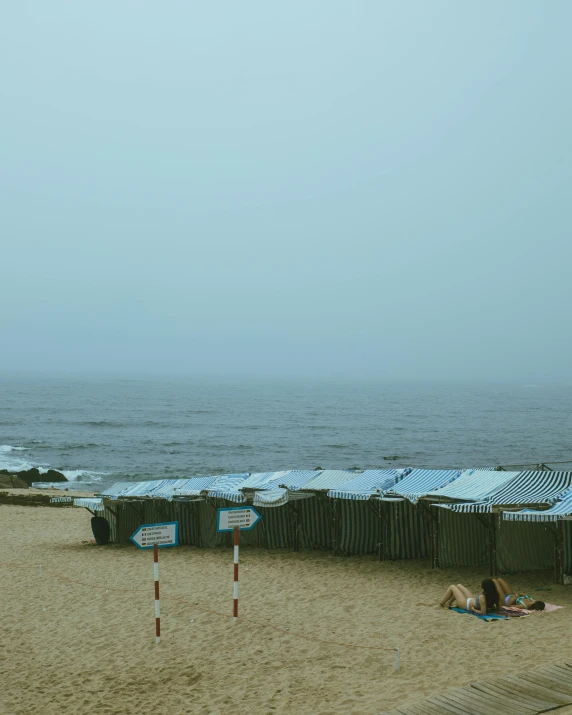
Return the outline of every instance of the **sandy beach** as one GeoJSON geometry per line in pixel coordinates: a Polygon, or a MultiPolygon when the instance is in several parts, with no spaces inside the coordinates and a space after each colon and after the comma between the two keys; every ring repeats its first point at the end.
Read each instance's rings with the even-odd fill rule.
{"type": "Polygon", "coordinates": [[[0,668],[0,712],[5,715],[188,713],[351,713],[369,715],[451,688],[498,675],[523,671],[528,665],[563,662],[572,658],[567,634],[572,624],[572,590],[551,583],[551,574],[511,575],[510,582],[516,588],[566,607],[554,613],[491,623],[439,609],[437,603],[448,584],[460,582],[475,590],[484,573],[469,569],[431,570],[427,561],[378,562],[375,558],[335,558],[329,553],[271,552],[242,548],[240,622],[212,611],[230,615],[232,602],[232,550],[203,550],[188,546],[161,550],[162,643],[155,646],[152,555],[129,545],[99,547],[92,543],[89,512],[81,509],[1,505],[0,534],[3,545],[0,571],[2,598],[0,668]],[[322,641],[401,649],[401,672],[396,673],[394,652],[345,646],[322,641]]]}

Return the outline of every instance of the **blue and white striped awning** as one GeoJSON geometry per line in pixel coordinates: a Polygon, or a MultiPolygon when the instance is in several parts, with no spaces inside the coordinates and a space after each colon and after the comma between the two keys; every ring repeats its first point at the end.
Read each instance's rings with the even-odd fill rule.
{"type": "Polygon", "coordinates": [[[376,495],[391,488],[409,472],[405,469],[387,469],[383,470],[366,470],[357,474],[347,482],[340,485],[335,489],[328,491],[328,497],[333,498],[360,500],[368,500],[372,495],[376,495]]]}
{"type": "Polygon", "coordinates": [[[125,482],[117,482],[101,491],[101,495],[111,498],[118,497],[125,493],[136,484],[140,484],[141,483],[125,482]]]}
{"type": "Polygon", "coordinates": [[[75,498],[73,501],[75,507],[81,507],[89,509],[93,511],[103,512],[105,508],[103,503],[103,499],[99,498],[75,498]]]}
{"type": "Polygon", "coordinates": [[[287,475],[289,471],[280,471],[277,472],[252,473],[240,486],[240,490],[244,495],[247,500],[251,498],[255,506],[273,507],[277,507],[287,503],[289,494],[287,489],[280,488],[281,479],[287,475]]]}
{"type": "Polygon", "coordinates": [[[259,490],[254,492],[253,503],[254,506],[265,507],[277,507],[286,504],[289,500],[289,494],[287,489],[281,488],[269,490],[259,490]]]}
{"type": "Polygon", "coordinates": [[[243,482],[249,475],[249,473],[243,473],[241,474],[235,474],[219,475],[211,485],[206,489],[206,493],[209,497],[218,498],[222,498],[237,503],[244,503],[246,500],[245,496],[239,490],[243,482]]]}
{"type": "Polygon", "coordinates": [[[473,469],[463,471],[460,476],[451,483],[425,495],[429,500],[450,499],[461,501],[487,501],[489,496],[517,477],[520,472],[496,471],[487,471],[473,469]]]}
{"type": "Polygon", "coordinates": [[[517,477],[502,488],[494,492],[488,499],[496,505],[520,505],[553,504],[572,488],[572,472],[546,471],[524,471],[519,473],[517,477]]]}
{"type": "MultiPolygon", "coordinates": [[[[355,473],[348,470],[323,470],[312,473],[315,475],[300,487],[305,491],[328,491],[337,487],[337,486],[348,482],[355,473]]],[[[293,492],[295,490],[291,488],[293,492]]]]}
{"type": "Polygon", "coordinates": [[[491,502],[482,501],[478,502],[445,503],[437,502],[433,503],[433,506],[443,508],[458,513],[492,513],[494,504],[491,502]]]}
{"type": "Polygon", "coordinates": [[[514,478],[494,491],[481,501],[465,503],[443,504],[437,505],[458,513],[491,513],[498,508],[521,505],[552,505],[572,488],[572,472],[540,471],[526,471],[520,473],[514,478]]]}
{"type": "Polygon", "coordinates": [[[157,490],[176,480],[148,480],[150,481],[116,483],[101,493],[101,495],[116,498],[148,498],[157,490]]]}
{"type": "Polygon", "coordinates": [[[252,473],[242,482],[240,486],[241,490],[252,489],[271,489],[280,486],[282,479],[290,473],[288,471],[252,473]]]}
{"type": "Polygon", "coordinates": [[[164,498],[170,501],[173,497],[182,496],[198,496],[213,483],[218,478],[212,475],[207,477],[195,477],[186,479],[170,480],[165,480],[165,483],[161,485],[150,494],[154,498],[164,498]]]}
{"type": "MultiPolygon", "coordinates": [[[[307,498],[312,495],[299,491],[290,491],[281,485],[285,479],[290,473],[289,471],[281,471],[277,472],[271,472],[252,474],[240,485],[240,490],[245,496],[248,499],[252,498],[254,506],[267,507],[276,507],[284,505],[289,501],[303,498],[307,498]]],[[[316,472],[310,473],[315,476],[316,472]]]]}
{"type": "Polygon", "coordinates": [[[559,501],[546,510],[537,510],[527,509],[517,512],[503,511],[503,517],[505,520],[514,521],[548,522],[553,522],[572,518],[572,490],[559,501]]]}
{"type": "Polygon", "coordinates": [[[323,470],[291,470],[280,481],[279,486],[286,488],[291,491],[296,491],[302,488],[307,483],[323,472],[323,470]]]}
{"type": "Polygon", "coordinates": [[[171,499],[175,496],[183,495],[187,496],[199,494],[216,480],[217,476],[197,477],[182,479],[170,479],[135,482],[125,482],[117,483],[102,491],[100,495],[114,499],[123,498],[138,498],[171,499]]]}
{"type": "Polygon", "coordinates": [[[458,478],[461,474],[460,470],[442,470],[414,469],[397,484],[389,489],[381,499],[388,500],[393,499],[397,497],[401,497],[415,504],[422,497],[445,485],[449,484],[458,478]]]}

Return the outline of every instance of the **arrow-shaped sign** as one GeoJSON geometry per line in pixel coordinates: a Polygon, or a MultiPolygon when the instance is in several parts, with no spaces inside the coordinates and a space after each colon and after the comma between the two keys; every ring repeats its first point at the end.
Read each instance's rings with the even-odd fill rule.
{"type": "Polygon", "coordinates": [[[178,545],[178,521],[162,523],[141,525],[131,536],[130,540],[141,549],[152,549],[155,544],[160,548],[178,545]]]}
{"type": "Polygon", "coordinates": [[[233,531],[236,527],[240,530],[251,530],[262,517],[253,506],[245,507],[223,508],[218,509],[217,528],[217,532],[228,532],[233,531]]]}

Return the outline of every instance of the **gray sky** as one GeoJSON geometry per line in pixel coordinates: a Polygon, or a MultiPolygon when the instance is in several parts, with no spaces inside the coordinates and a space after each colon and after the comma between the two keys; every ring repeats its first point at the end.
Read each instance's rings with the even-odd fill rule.
{"type": "Polygon", "coordinates": [[[0,37],[2,108],[0,115],[0,230],[1,242],[0,370],[43,370],[209,374],[357,376],[396,379],[571,380],[572,376],[570,317],[572,126],[572,4],[568,0],[414,1],[175,2],[99,0],[93,3],[21,0],[3,4],[0,37]]]}

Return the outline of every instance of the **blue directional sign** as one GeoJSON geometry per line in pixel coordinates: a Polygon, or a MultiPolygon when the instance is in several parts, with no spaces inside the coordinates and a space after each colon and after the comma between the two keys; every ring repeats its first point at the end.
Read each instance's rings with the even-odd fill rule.
{"type": "Polygon", "coordinates": [[[132,535],[130,539],[139,549],[152,549],[156,543],[159,548],[163,548],[178,545],[178,521],[162,523],[141,525],[132,535]]]}
{"type": "Polygon", "coordinates": [[[253,528],[258,521],[262,518],[255,508],[251,506],[241,507],[222,508],[218,509],[217,520],[217,532],[230,532],[237,528],[241,530],[249,530],[253,528]]]}

